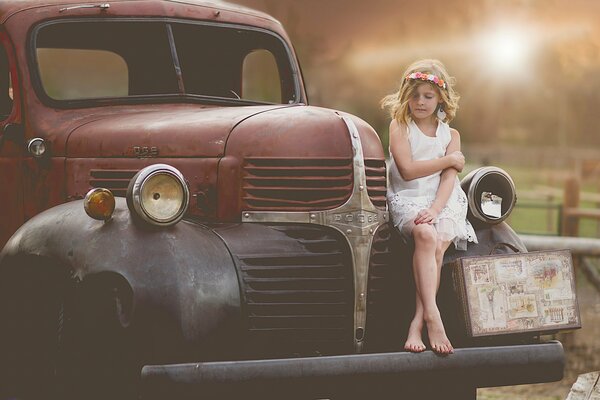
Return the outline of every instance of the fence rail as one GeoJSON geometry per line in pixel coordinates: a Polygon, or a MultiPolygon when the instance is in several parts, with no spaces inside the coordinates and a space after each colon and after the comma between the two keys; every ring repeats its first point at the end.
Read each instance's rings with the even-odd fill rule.
{"type": "Polygon", "coordinates": [[[545,250],[566,249],[570,249],[574,256],[583,257],[600,257],[600,239],[575,237],[553,236],[531,235],[519,235],[528,250],[545,250]]]}

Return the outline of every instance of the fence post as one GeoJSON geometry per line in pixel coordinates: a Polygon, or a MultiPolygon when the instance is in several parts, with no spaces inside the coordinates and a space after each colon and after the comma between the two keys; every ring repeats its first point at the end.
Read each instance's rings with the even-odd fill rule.
{"type": "MultiPolygon", "coordinates": [[[[579,232],[579,216],[572,216],[570,210],[578,208],[580,199],[580,187],[579,178],[572,176],[565,181],[564,189],[563,212],[562,236],[578,236],[579,232]]],[[[573,257],[573,267],[575,276],[577,276],[581,256],[573,257]]],[[[566,337],[564,334],[562,338],[566,337]]]]}
{"type": "Polygon", "coordinates": [[[580,188],[579,179],[576,177],[571,177],[566,180],[564,186],[563,209],[563,219],[561,236],[578,236],[579,232],[579,218],[571,216],[570,210],[579,207],[580,195],[580,188]]]}

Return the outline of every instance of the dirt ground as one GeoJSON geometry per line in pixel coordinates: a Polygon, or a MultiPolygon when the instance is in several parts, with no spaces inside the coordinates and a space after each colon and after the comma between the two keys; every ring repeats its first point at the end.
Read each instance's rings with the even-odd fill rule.
{"type": "Polygon", "coordinates": [[[477,393],[477,400],[523,399],[532,400],[565,400],[573,384],[577,379],[578,375],[589,372],[600,370],[600,294],[585,278],[582,273],[578,273],[577,290],[582,323],[582,329],[567,333],[556,335],[556,339],[560,340],[565,348],[566,360],[566,366],[564,378],[558,382],[541,384],[479,389],[477,393]]]}

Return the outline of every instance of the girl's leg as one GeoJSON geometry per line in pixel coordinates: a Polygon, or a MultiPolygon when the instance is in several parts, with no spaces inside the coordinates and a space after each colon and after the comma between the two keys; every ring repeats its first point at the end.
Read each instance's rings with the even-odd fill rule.
{"type": "Polygon", "coordinates": [[[435,231],[432,226],[424,224],[413,227],[412,233],[415,243],[415,251],[413,255],[413,271],[415,279],[416,289],[416,307],[414,317],[410,324],[407,341],[405,345],[405,349],[413,352],[420,352],[425,350],[425,345],[422,339],[422,332],[424,325],[424,304],[422,298],[429,292],[436,289],[430,285],[423,287],[422,282],[424,280],[433,282],[437,282],[435,277],[437,268],[436,269],[435,251],[437,240],[435,231]]]}
{"type": "Polygon", "coordinates": [[[450,241],[444,241],[438,240],[437,244],[436,253],[436,261],[438,268],[438,276],[437,287],[439,291],[439,289],[441,276],[441,271],[443,262],[443,258],[446,250],[447,250],[449,246],[452,242],[450,241]]]}
{"type": "MultiPolygon", "coordinates": [[[[404,349],[412,352],[423,352],[426,348],[422,338],[422,334],[424,325],[423,306],[418,286],[416,284],[415,301],[415,314],[410,324],[406,342],[405,341],[404,349]]],[[[421,242],[428,241],[435,242],[435,237],[428,237],[420,238],[425,235],[419,235],[420,228],[417,229],[417,235],[415,235],[415,230],[416,226],[413,225],[411,233],[416,243],[417,239],[421,242]]],[[[416,274],[415,269],[419,267],[420,263],[416,260],[418,259],[417,251],[421,251],[423,246],[417,248],[415,245],[415,252],[413,255],[413,273],[416,282],[416,274]]]]}
{"type": "Polygon", "coordinates": [[[414,317],[410,325],[408,333],[407,341],[405,342],[404,349],[408,351],[415,352],[420,352],[425,351],[426,347],[422,339],[422,333],[424,324],[423,313],[423,305],[421,301],[420,297],[418,293],[416,293],[416,308],[414,317]]]}
{"type": "MultiPolygon", "coordinates": [[[[452,352],[452,347],[446,335],[439,311],[436,302],[436,297],[440,276],[440,267],[438,267],[438,245],[437,234],[434,227],[428,224],[420,224],[413,227],[413,235],[415,242],[415,252],[413,258],[413,267],[417,294],[421,301],[423,315],[423,319],[427,326],[429,339],[433,350],[441,354],[448,354],[452,352]]],[[[414,332],[409,330],[409,339],[414,332]]],[[[413,325],[411,322],[411,330],[413,325]]]]}
{"type": "MultiPolygon", "coordinates": [[[[451,242],[452,241],[444,241],[438,240],[436,248],[437,277],[436,294],[440,287],[441,273],[443,263],[443,259],[445,252],[448,248],[451,242]]],[[[445,328],[442,336],[445,337],[444,341],[450,353],[453,351],[453,347],[450,342],[445,333],[445,328]]]]}

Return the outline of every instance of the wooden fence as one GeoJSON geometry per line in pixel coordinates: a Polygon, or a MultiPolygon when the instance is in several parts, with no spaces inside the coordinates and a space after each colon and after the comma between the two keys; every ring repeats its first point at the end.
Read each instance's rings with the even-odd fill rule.
{"type": "Polygon", "coordinates": [[[526,191],[520,190],[517,192],[519,199],[543,201],[549,211],[547,218],[549,227],[553,224],[550,220],[553,216],[550,211],[560,204],[559,210],[560,220],[558,224],[559,228],[557,233],[561,236],[579,236],[580,223],[582,219],[592,219],[597,221],[597,236],[600,237],[600,193],[585,192],[581,191],[581,182],[579,178],[575,177],[569,177],[564,182],[563,189],[540,185],[531,190],[526,191]],[[595,208],[585,207],[580,206],[582,202],[595,204],[595,208]]]}

